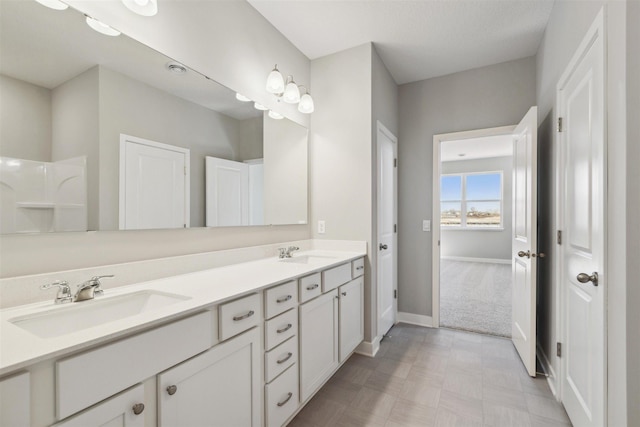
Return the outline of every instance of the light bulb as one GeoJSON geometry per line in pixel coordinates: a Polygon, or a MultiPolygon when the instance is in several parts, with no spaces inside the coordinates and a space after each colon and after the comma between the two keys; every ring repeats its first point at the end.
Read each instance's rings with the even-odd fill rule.
{"type": "Polygon", "coordinates": [[[307,93],[301,96],[298,108],[298,110],[303,113],[308,114],[314,112],[314,102],[310,94],[307,93]]]}
{"type": "Polygon", "coordinates": [[[292,79],[286,86],[283,96],[283,100],[288,103],[294,104],[300,102],[300,92],[298,87],[292,79]]]}
{"type": "Polygon", "coordinates": [[[157,0],[122,0],[122,2],[127,8],[133,12],[142,16],[152,16],[156,15],[158,11],[158,7],[157,0]]]}
{"type": "Polygon", "coordinates": [[[251,99],[239,93],[236,93],[236,99],[243,102],[247,102],[251,101],[251,99]]]}
{"type": "Polygon", "coordinates": [[[39,3],[45,6],[55,10],[66,10],[69,6],[66,4],[58,0],[35,0],[39,3]]]}
{"type": "Polygon", "coordinates": [[[254,107],[258,110],[264,111],[268,110],[268,108],[257,102],[255,102],[254,105],[254,107]]]}
{"type": "Polygon", "coordinates": [[[284,92],[285,85],[282,75],[278,70],[276,65],[274,69],[270,73],[267,79],[266,89],[269,93],[276,94],[280,94],[284,92]]]}
{"type": "Polygon", "coordinates": [[[270,110],[268,114],[270,118],[271,117],[273,119],[279,120],[284,118],[284,116],[272,110],[270,110]]]}
{"type": "Polygon", "coordinates": [[[87,16],[86,18],[86,22],[91,28],[100,33],[109,36],[119,36],[121,33],[107,25],[91,17],[87,16]]]}

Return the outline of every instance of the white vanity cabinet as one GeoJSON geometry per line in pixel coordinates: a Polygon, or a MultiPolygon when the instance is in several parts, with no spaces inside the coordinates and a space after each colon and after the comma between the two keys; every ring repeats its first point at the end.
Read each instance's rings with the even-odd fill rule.
{"type": "Polygon", "coordinates": [[[253,329],[225,342],[185,362],[158,375],[158,426],[163,427],[174,426],[179,427],[196,426],[200,427],[211,426],[246,426],[259,427],[261,423],[261,356],[262,352],[259,329],[253,329]]]}
{"type": "Polygon", "coordinates": [[[335,289],[301,305],[299,309],[300,327],[300,395],[302,403],[309,398],[326,380],[338,366],[339,362],[338,355],[338,291],[335,289]]]}
{"type": "Polygon", "coordinates": [[[31,425],[30,410],[30,374],[27,372],[23,372],[0,380],[0,426],[4,426],[27,427],[31,425]]]}
{"type": "Polygon", "coordinates": [[[339,344],[340,362],[343,362],[355,349],[363,340],[364,336],[364,315],[363,311],[364,289],[364,282],[363,277],[359,277],[339,288],[339,344]]]}
{"type": "MultiPolygon", "coordinates": [[[[106,400],[64,421],[54,425],[54,427],[84,427],[88,426],[103,427],[144,427],[145,421],[144,387],[139,385],[106,400]]],[[[6,426],[12,426],[10,423],[6,426]]]]}

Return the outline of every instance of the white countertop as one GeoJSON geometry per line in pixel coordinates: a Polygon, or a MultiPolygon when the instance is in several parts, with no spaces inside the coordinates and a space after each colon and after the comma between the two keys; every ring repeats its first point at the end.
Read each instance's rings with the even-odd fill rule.
{"type": "Polygon", "coordinates": [[[281,261],[276,258],[269,258],[201,271],[105,290],[104,296],[88,301],[55,305],[52,301],[31,304],[0,310],[0,376],[41,361],[64,355],[118,338],[186,315],[216,304],[258,291],[268,287],[365,256],[364,252],[313,250],[294,254],[294,258],[310,255],[327,256],[309,264],[281,261]],[[28,315],[36,315],[53,310],[63,310],[72,306],[98,303],[109,298],[139,291],[165,292],[189,298],[154,310],[51,338],[41,338],[11,323],[11,319],[28,315]]]}

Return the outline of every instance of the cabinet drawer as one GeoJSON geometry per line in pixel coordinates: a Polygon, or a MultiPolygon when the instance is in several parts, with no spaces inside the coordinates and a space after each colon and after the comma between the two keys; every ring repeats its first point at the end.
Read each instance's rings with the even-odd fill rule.
{"type": "Polygon", "coordinates": [[[104,346],[60,361],[55,362],[56,376],[56,419],[62,419],[119,392],[211,347],[214,341],[214,315],[211,310],[104,346]]]}
{"type": "Polygon", "coordinates": [[[98,426],[113,425],[109,423],[117,419],[120,425],[126,427],[143,427],[145,423],[144,390],[144,386],[140,384],[109,399],[69,419],[55,425],[52,427],[75,427],[98,426]],[[137,414],[134,411],[134,405],[136,410],[137,414]]]}
{"type": "Polygon", "coordinates": [[[270,288],[265,291],[265,311],[266,313],[265,318],[269,319],[285,311],[297,306],[297,286],[296,281],[292,281],[270,288]]]}
{"type": "Polygon", "coordinates": [[[300,303],[302,303],[322,294],[321,283],[321,273],[316,273],[299,279],[299,291],[300,303]]]}
{"type": "Polygon", "coordinates": [[[265,349],[268,350],[278,345],[287,339],[297,334],[298,328],[298,319],[297,310],[291,310],[265,322],[265,349]]]}
{"type": "Polygon", "coordinates": [[[356,260],[352,261],[352,278],[356,278],[363,275],[364,273],[364,258],[361,258],[356,260]]]}
{"type": "Polygon", "coordinates": [[[268,384],[270,382],[290,366],[297,362],[298,358],[298,342],[297,337],[293,337],[265,354],[265,380],[268,384]]]}
{"type": "Polygon", "coordinates": [[[345,283],[351,280],[352,276],[352,272],[351,263],[348,263],[326,270],[322,272],[322,293],[332,290],[345,283]]]}
{"type": "Polygon", "coordinates": [[[279,377],[269,384],[265,385],[265,395],[266,417],[268,427],[280,427],[295,412],[298,407],[298,375],[297,364],[288,369],[279,377]]]}
{"type": "Polygon", "coordinates": [[[222,341],[227,339],[251,328],[257,325],[261,321],[260,304],[260,294],[253,294],[234,301],[222,304],[219,307],[220,340],[222,341]]]}

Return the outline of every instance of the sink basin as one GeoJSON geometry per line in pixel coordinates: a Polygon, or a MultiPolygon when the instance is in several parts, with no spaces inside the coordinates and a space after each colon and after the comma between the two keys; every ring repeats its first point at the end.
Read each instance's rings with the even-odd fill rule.
{"type": "Polygon", "coordinates": [[[41,338],[53,338],[86,329],[103,324],[148,312],[189,299],[189,297],[167,293],[151,291],[141,291],[129,294],[105,298],[99,297],[93,300],[65,305],[65,306],[39,313],[17,317],[8,320],[13,324],[41,338]]]}
{"type": "Polygon", "coordinates": [[[332,256],[316,255],[301,255],[299,256],[294,256],[291,258],[287,258],[279,259],[280,262],[302,264],[309,264],[320,263],[325,262],[332,259],[336,258],[332,256]]]}

